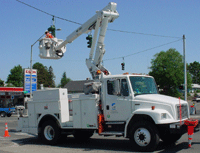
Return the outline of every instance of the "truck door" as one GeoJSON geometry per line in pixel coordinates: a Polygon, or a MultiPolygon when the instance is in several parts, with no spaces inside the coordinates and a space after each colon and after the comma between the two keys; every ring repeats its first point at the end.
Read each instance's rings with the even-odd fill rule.
{"type": "Polygon", "coordinates": [[[129,118],[132,111],[132,99],[129,93],[129,88],[126,79],[113,79],[111,80],[107,80],[107,89],[105,101],[104,110],[105,110],[104,113],[105,121],[125,121],[129,118]]]}

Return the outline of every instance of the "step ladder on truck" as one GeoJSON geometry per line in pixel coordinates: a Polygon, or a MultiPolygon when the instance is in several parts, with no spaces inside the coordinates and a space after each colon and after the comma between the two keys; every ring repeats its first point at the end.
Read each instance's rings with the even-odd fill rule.
{"type": "Polygon", "coordinates": [[[83,140],[89,139],[95,132],[102,136],[121,136],[130,139],[133,148],[142,151],[150,151],[155,149],[161,139],[165,142],[176,142],[183,134],[187,132],[187,127],[183,122],[190,118],[188,102],[167,96],[161,95],[158,92],[157,86],[152,76],[136,74],[126,74],[113,75],[102,65],[102,61],[105,50],[104,40],[108,24],[112,22],[119,17],[116,3],[111,2],[106,7],[99,11],[92,17],[73,32],[64,40],[53,38],[42,38],[39,43],[40,57],[46,59],[58,59],[62,58],[66,50],[66,45],[73,42],[77,38],[84,33],[88,33],[94,30],[93,38],[90,34],[87,38],[90,42],[88,47],[91,47],[89,58],[85,61],[94,82],[87,83],[84,87],[84,93],[80,94],[68,94],[67,89],[46,89],[33,92],[33,100],[28,102],[28,115],[19,118],[17,129],[28,133],[37,134],[42,141],[48,144],[55,144],[60,140],[63,135],[73,135],[76,139],[83,140]],[[180,105],[182,111],[180,112],[180,105]]]}

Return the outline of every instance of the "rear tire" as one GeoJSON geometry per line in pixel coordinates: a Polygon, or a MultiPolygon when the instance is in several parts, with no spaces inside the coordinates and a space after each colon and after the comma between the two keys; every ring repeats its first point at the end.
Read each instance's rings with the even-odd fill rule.
{"type": "Polygon", "coordinates": [[[154,151],[157,146],[159,142],[159,138],[158,131],[155,125],[150,122],[146,121],[142,121],[134,124],[130,133],[130,139],[133,145],[133,148],[139,151],[154,151]]]}
{"type": "Polygon", "coordinates": [[[46,121],[42,126],[41,135],[38,136],[41,137],[42,140],[47,144],[54,145],[58,143],[61,136],[61,130],[57,123],[53,121],[49,120],[50,121],[46,121]]]}

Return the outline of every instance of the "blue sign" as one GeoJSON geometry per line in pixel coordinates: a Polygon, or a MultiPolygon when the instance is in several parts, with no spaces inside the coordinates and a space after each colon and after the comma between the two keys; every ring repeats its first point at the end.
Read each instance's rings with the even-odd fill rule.
{"type": "MultiPolygon", "coordinates": [[[[37,81],[37,79],[36,78],[32,78],[32,83],[36,83],[37,81]]],[[[30,82],[30,78],[26,78],[25,82],[30,82]]]]}
{"type": "MultiPolygon", "coordinates": [[[[23,90],[28,91],[29,94],[30,92],[30,83],[25,83],[25,89],[23,90]]],[[[37,90],[37,86],[36,83],[32,83],[32,91],[36,91],[37,90]]]]}

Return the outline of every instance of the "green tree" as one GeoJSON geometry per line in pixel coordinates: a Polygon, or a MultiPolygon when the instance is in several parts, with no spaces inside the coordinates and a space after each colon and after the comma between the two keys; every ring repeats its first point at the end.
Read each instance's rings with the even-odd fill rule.
{"type": "Polygon", "coordinates": [[[190,73],[192,77],[192,81],[193,83],[200,84],[200,63],[196,61],[194,61],[194,62],[189,64],[188,67],[189,73],[190,73]]]}
{"type": "Polygon", "coordinates": [[[4,87],[4,81],[0,79],[0,87],[4,87]]]}
{"type": "Polygon", "coordinates": [[[55,76],[53,72],[53,68],[50,66],[48,70],[49,76],[49,83],[50,87],[55,87],[55,76]]]}
{"type": "Polygon", "coordinates": [[[43,84],[44,87],[49,87],[50,86],[49,81],[50,83],[49,79],[49,75],[47,67],[42,64],[38,62],[33,65],[33,69],[37,69],[37,85],[38,83],[37,87],[39,88],[41,83],[42,84],[43,84]]]}
{"type": "Polygon", "coordinates": [[[59,83],[58,87],[62,87],[62,88],[70,81],[72,80],[69,78],[67,78],[66,73],[67,72],[64,72],[61,79],[60,84],[59,83]]]}
{"type": "Polygon", "coordinates": [[[16,66],[12,69],[10,70],[10,74],[8,75],[6,83],[14,85],[16,87],[22,87],[23,85],[23,71],[22,66],[18,65],[19,66],[16,66]]]}
{"type": "MultiPolygon", "coordinates": [[[[182,55],[175,49],[171,48],[165,52],[163,51],[154,55],[154,57],[151,61],[152,66],[150,67],[151,71],[150,70],[149,75],[153,76],[160,87],[160,88],[164,90],[163,94],[170,95],[170,96],[179,97],[180,95],[180,93],[178,91],[178,87],[184,84],[184,70],[183,66],[184,66],[182,59],[182,55]]],[[[187,74],[188,78],[187,80],[188,88],[191,88],[191,77],[189,73],[187,74]]]]}

